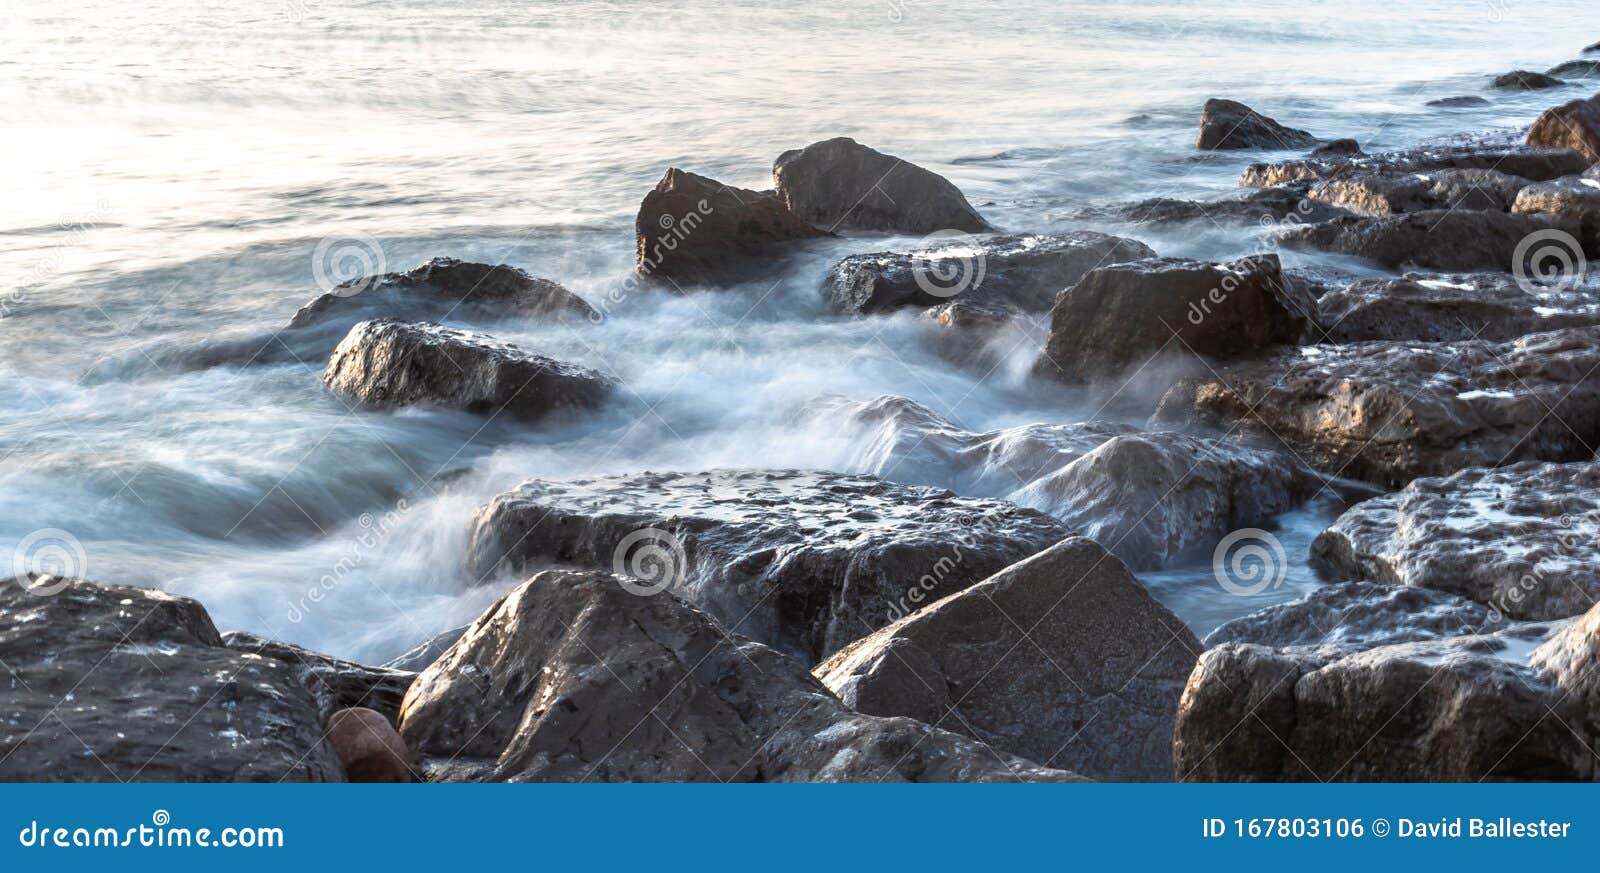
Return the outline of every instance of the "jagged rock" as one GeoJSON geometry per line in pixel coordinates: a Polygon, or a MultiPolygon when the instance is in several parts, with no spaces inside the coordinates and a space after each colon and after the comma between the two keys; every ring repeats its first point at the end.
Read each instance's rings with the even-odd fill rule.
{"type": "Polygon", "coordinates": [[[1543,181],[1583,172],[1592,161],[1566,147],[1544,147],[1530,141],[1530,145],[1476,143],[1446,144],[1358,157],[1334,156],[1249,165],[1241,175],[1240,184],[1251,187],[1270,187],[1364,173],[1420,173],[1451,169],[1493,170],[1535,181],[1543,181]]]}
{"type": "Polygon", "coordinates": [[[483,414],[505,414],[532,422],[554,413],[593,408],[601,404],[614,388],[614,381],[596,371],[526,352],[484,335],[423,323],[409,323],[387,319],[358,323],[333,352],[322,378],[328,390],[356,404],[379,409],[418,405],[452,408],[483,414]]]}
{"type": "Polygon", "coordinates": [[[445,655],[423,672],[406,697],[400,734],[423,757],[467,762],[465,767],[429,769],[447,775],[526,781],[1070,781],[1080,778],[1064,771],[1046,769],[962,737],[904,718],[879,718],[851,711],[793,660],[731,631],[669,592],[639,597],[625,590],[625,580],[600,572],[549,571],[536,575],[486,611],[445,655]]]}
{"type": "Polygon", "coordinates": [[[1311,157],[1340,156],[1362,156],[1366,154],[1355,139],[1346,138],[1334,140],[1313,150],[1310,154],[1311,157]]]}
{"type": "Polygon", "coordinates": [[[947,596],[1068,536],[1067,527],[1043,514],[1000,501],[960,498],[947,491],[891,484],[869,477],[794,471],[712,471],[700,473],[660,473],[530,482],[489,502],[475,517],[468,553],[468,568],[480,580],[498,570],[516,573],[557,564],[622,569],[644,581],[643,589],[674,588],[735,631],[812,664],[904,612],[909,591],[921,589],[916,602],[947,596]]]}
{"type": "MultiPolygon", "coordinates": [[[[1513,207],[1514,212],[1526,214],[1550,214],[1573,220],[1577,223],[1582,233],[1581,245],[1594,252],[1600,253],[1600,179],[1585,177],[1565,177],[1561,179],[1527,186],[1518,194],[1513,207]]],[[[1576,246],[1568,246],[1565,256],[1566,264],[1577,264],[1583,260],[1576,246]]]]}
{"type": "Polygon", "coordinates": [[[1229,621],[1212,632],[1203,643],[1209,649],[1228,643],[1248,643],[1278,648],[1291,647],[1306,649],[1325,656],[1393,644],[1450,638],[1500,626],[1490,608],[1447,593],[1420,588],[1357,582],[1343,582],[1320,587],[1301,598],[1229,621]]]}
{"type": "Polygon", "coordinates": [[[554,281],[533,277],[519,268],[503,264],[495,266],[442,257],[435,258],[410,271],[357,278],[344,283],[310,301],[297,312],[288,325],[293,330],[334,322],[340,334],[358,322],[376,317],[394,317],[409,320],[426,320],[521,317],[550,319],[595,317],[595,310],[584,301],[554,281]]]}
{"type": "Polygon", "coordinates": [[[848,256],[832,268],[821,293],[835,311],[854,314],[882,312],[908,306],[935,307],[954,299],[1009,305],[1027,311],[1048,311],[1058,292],[1075,283],[1088,271],[1105,264],[1151,257],[1156,254],[1147,246],[1135,240],[1087,231],[1048,235],[1033,234],[948,240],[946,245],[909,253],[883,252],[848,256]]]}
{"type": "Polygon", "coordinates": [[[1309,147],[1317,142],[1317,138],[1305,131],[1286,127],[1269,117],[1259,114],[1243,104],[1229,100],[1212,98],[1207,101],[1203,109],[1195,147],[1204,150],[1256,149],[1288,149],[1309,147]]]}
{"type": "Polygon", "coordinates": [[[1600,60],[1588,59],[1578,59],[1565,62],[1547,71],[1547,76],[1563,76],[1580,80],[1594,77],[1600,74],[1600,60]]]}
{"type": "Polygon", "coordinates": [[[1162,198],[1153,198],[1119,209],[1116,214],[1124,220],[1147,223],[1168,223],[1204,220],[1215,221],[1245,221],[1263,224],[1289,221],[1315,223],[1345,214],[1344,210],[1306,197],[1302,191],[1286,187],[1270,187],[1248,192],[1242,197],[1205,202],[1162,198]]]}
{"type": "Polygon", "coordinates": [[[1590,458],[1600,440],[1600,327],[1581,327],[1535,334],[1500,344],[1483,340],[1441,343],[1375,342],[1288,351],[1222,368],[1217,377],[1178,383],[1161,401],[1154,419],[1158,424],[1189,421],[1234,422],[1275,435],[1333,471],[1396,488],[1417,477],[1443,475],[1467,468],[1528,460],[1571,461],[1590,458]]]}
{"type": "Polygon", "coordinates": [[[1544,291],[1504,273],[1437,274],[1411,274],[1395,279],[1363,280],[1326,293],[1317,300],[1322,329],[1320,337],[1331,343],[1348,343],[1378,340],[1450,341],[1472,339],[1507,341],[1532,333],[1600,323],[1600,288],[1576,285],[1551,287],[1544,291]]]}
{"type": "Polygon", "coordinates": [[[849,705],[867,714],[922,717],[1002,749],[1103,780],[1171,780],[1171,740],[1177,700],[1195,661],[1198,643],[1179,619],[1158,603],[1118,560],[1088,539],[1072,538],[846,647],[816,669],[816,674],[849,705]]]}
{"type": "Polygon", "coordinates": [[[410,672],[419,672],[428,666],[452,646],[467,629],[463,626],[433,636],[382,665],[389,669],[410,672]]]}
{"type": "Polygon", "coordinates": [[[364,707],[338,709],[328,720],[328,741],[335,751],[348,781],[368,783],[391,783],[416,781],[417,775],[411,753],[386,715],[364,707]]]}
{"type": "Polygon", "coordinates": [[[991,229],[956,186],[941,176],[898,157],[881,153],[843,136],[782,153],[773,164],[773,179],[777,195],[796,215],[826,229],[849,228],[925,235],[938,231],[983,232],[991,229]]]}
{"type": "Polygon", "coordinates": [[[7,690],[0,700],[0,781],[262,781],[340,781],[339,763],[324,740],[317,696],[301,684],[295,668],[278,660],[227,648],[200,603],[154,590],[48,577],[29,577],[0,583],[0,681],[7,690]]]}
{"type": "Polygon", "coordinates": [[[1322,181],[1313,186],[1306,196],[1361,215],[1380,216],[1441,209],[1508,211],[1522,189],[1533,183],[1526,179],[1491,170],[1456,169],[1419,173],[1359,173],[1322,181]]]}
{"type": "Polygon", "coordinates": [[[1316,307],[1308,296],[1298,295],[1284,278],[1276,254],[1248,258],[1226,265],[1175,259],[1155,258],[1104,267],[1093,271],[1058,297],[1051,313],[1051,332],[1034,372],[1070,383],[1112,377],[1146,364],[1158,355],[1234,357],[1299,339],[1316,307]]]}
{"type": "Polygon", "coordinates": [[[1552,76],[1524,70],[1516,70],[1498,77],[1491,83],[1491,87],[1504,90],[1542,90],[1561,86],[1566,83],[1561,80],[1552,76]]]}
{"type": "Polygon", "coordinates": [[[1488,100],[1482,97],[1474,95],[1465,95],[1442,98],[1428,101],[1424,105],[1432,107],[1461,108],[1489,106],[1493,104],[1488,100]]]}
{"type": "Polygon", "coordinates": [[[1389,584],[1421,587],[1460,595],[1515,619],[1546,620],[1576,616],[1592,606],[1600,589],[1600,468],[1588,461],[1570,464],[1521,463],[1498,469],[1471,468],[1443,478],[1421,478],[1410,483],[1404,490],[1365,501],[1351,508],[1313,542],[1312,553],[1344,575],[1389,584]]]}
{"type": "Polygon", "coordinates": [[[407,688],[416,675],[415,671],[365,665],[314,652],[291,644],[270,640],[243,631],[229,631],[221,635],[222,642],[230,648],[283,662],[293,667],[297,679],[317,697],[324,722],[337,710],[360,707],[376,711],[393,721],[397,720],[401,701],[407,688]]]}
{"type": "MultiPolygon", "coordinates": [[[[1580,152],[1586,164],[1600,163],[1600,94],[1589,98],[1574,100],[1543,112],[1530,129],[1527,141],[1529,145],[1567,148],[1580,152]]],[[[1584,172],[1585,166],[1559,175],[1570,175],[1584,172]]]]}
{"type": "Polygon", "coordinates": [[[1340,218],[1315,225],[1293,227],[1282,232],[1278,238],[1284,245],[1313,248],[1360,257],[1391,267],[1414,267],[1449,271],[1490,270],[1513,271],[1524,240],[1539,232],[1554,231],[1577,235],[1578,223],[1562,217],[1450,209],[1422,211],[1393,216],[1340,218]]]}
{"type": "Polygon", "coordinates": [[[636,271],[639,276],[675,286],[726,284],[757,274],[787,252],[793,242],[829,236],[792,213],[777,194],[737,188],[674,167],[668,169],[656,187],[643,198],[635,222],[637,251],[636,271]]]}

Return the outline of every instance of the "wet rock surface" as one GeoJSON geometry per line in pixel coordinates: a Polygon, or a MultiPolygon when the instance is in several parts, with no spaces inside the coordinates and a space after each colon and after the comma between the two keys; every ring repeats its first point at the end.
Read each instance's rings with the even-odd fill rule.
{"type": "Polygon", "coordinates": [[[1115,214],[1128,221],[1157,224],[1200,221],[1265,223],[1290,221],[1315,223],[1345,214],[1345,210],[1320,201],[1308,199],[1303,191],[1288,187],[1270,187],[1248,192],[1242,196],[1213,201],[1196,201],[1167,198],[1153,198],[1117,210],[1115,214]]]}
{"type": "Polygon", "coordinates": [[[843,136],[782,153],[773,164],[773,181],[777,195],[796,216],[831,231],[841,228],[920,234],[948,231],[976,233],[992,230],[956,186],[943,177],[896,156],[884,154],[843,136]]]}
{"type": "Polygon", "coordinates": [[[1306,131],[1287,127],[1235,101],[1214,98],[1207,101],[1203,109],[1195,147],[1202,150],[1266,149],[1289,149],[1309,147],[1317,142],[1316,137],[1306,131]]]}
{"type": "Polygon", "coordinates": [[[363,708],[378,712],[393,722],[397,721],[400,704],[407,688],[416,675],[415,671],[365,665],[329,656],[287,643],[265,639],[247,632],[229,631],[220,636],[228,648],[283,662],[291,667],[300,683],[316,696],[325,722],[338,709],[363,708]]]}
{"type": "MultiPolygon", "coordinates": [[[[1586,175],[1582,177],[1568,177],[1543,183],[1534,184],[1522,189],[1514,203],[1513,211],[1524,214],[1548,214],[1574,220],[1582,233],[1581,244],[1589,252],[1600,253],[1600,180],[1586,175]]],[[[1566,264],[1573,265],[1582,262],[1581,251],[1575,246],[1567,245],[1566,264]]]]}
{"type": "Polygon", "coordinates": [[[1229,643],[1254,644],[1278,648],[1295,647],[1329,655],[1374,648],[1385,645],[1451,638],[1501,626],[1490,608],[1454,595],[1428,589],[1356,581],[1335,583],[1317,588],[1304,597],[1224,623],[1204,639],[1206,649],[1229,643]]]}
{"type": "Polygon", "coordinates": [[[1480,107],[1492,105],[1490,101],[1482,97],[1474,95],[1463,95],[1430,100],[1424,104],[1431,107],[1462,108],[1480,107]]]}
{"type": "Polygon", "coordinates": [[[1365,216],[1382,216],[1430,210],[1470,210],[1509,211],[1521,190],[1532,183],[1528,180],[1492,170],[1451,169],[1420,173],[1357,173],[1323,181],[1312,186],[1307,197],[1365,216]]]}
{"type": "Polygon", "coordinates": [[[641,597],[627,591],[619,578],[602,572],[548,571],[517,587],[470,626],[461,639],[420,677],[407,695],[400,732],[406,741],[431,763],[429,773],[520,781],[1072,781],[1075,774],[1045,768],[907,718],[880,718],[851,711],[797,662],[731,631],[668,591],[641,597]]]}
{"type": "Polygon", "coordinates": [[[602,403],[614,388],[614,380],[595,371],[527,352],[487,336],[424,323],[410,323],[384,319],[357,324],[334,351],[322,376],[325,387],[336,395],[368,408],[381,409],[418,405],[451,408],[479,414],[504,414],[532,422],[555,413],[592,409],[602,403]]]}
{"type": "Polygon", "coordinates": [[[1449,341],[1475,339],[1506,341],[1534,333],[1570,327],[1600,324],[1600,289],[1569,283],[1542,290],[1510,275],[1501,273],[1438,274],[1414,273],[1400,278],[1365,280],[1326,293],[1317,300],[1321,327],[1319,338],[1336,344],[1381,340],[1449,341]]]}
{"type": "MultiPolygon", "coordinates": [[[[1574,150],[1581,154],[1588,163],[1600,162],[1600,94],[1586,99],[1574,100],[1548,110],[1540,116],[1530,128],[1527,141],[1532,146],[1560,147],[1574,150]]],[[[1583,172],[1583,168],[1559,175],[1568,175],[1583,172]]]]}
{"type": "Polygon", "coordinates": [[[590,318],[596,313],[584,300],[553,281],[537,278],[514,266],[467,262],[452,258],[435,258],[410,271],[351,279],[302,306],[288,325],[294,330],[332,323],[341,334],[357,322],[378,317],[393,317],[411,320],[430,320],[521,317],[541,319],[590,318]]]}
{"type": "Polygon", "coordinates": [[[762,273],[781,260],[795,242],[829,236],[794,214],[774,192],[742,189],[673,167],[669,168],[657,186],[643,198],[635,222],[637,275],[673,287],[727,284],[762,273]]]}
{"type": "Polygon", "coordinates": [[[343,778],[338,761],[323,738],[323,719],[317,695],[303,686],[295,668],[281,661],[226,647],[205,610],[197,602],[152,590],[46,576],[0,583],[0,677],[8,691],[0,701],[0,779],[24,781],[125,782],[338,781],[343,778]]]}
{"type": "Polygon", "coordinates": [[[545,566],[574,565],[624,571],[640,579],[640,588],[676,590],[734,630],[811,664],[886,623],[894,613],[906,610],[907,593],[934,579],[928,601],[954,593],[1066,537],[1070,530],[1050,516],[1001,501],[961,498],[948,491],[892,484],[871,477],[796,471],[711,471],[700,473],[659,473],[530,482],[489,502],[473,521],[467,568],[480,580],[496,572],[520,573],[545,566]]]}
{"type": "Polygon", "coordinates": [[[1006,750],[1100,780],[1166,780],[1172,777],[1171,742],[1176,701],[1194,663],[1199,644],[1181,621],[1155,601],[1119,561],[1088,539],[1074,538],[1006,569],[975,586],[849,645],[817,668],[815,673],[846,702],[864,713],[918,717],[1006,750]]]}
{"type": "Polygon", "coordinates": [[[1575,237],[1580,229],[1575,221],[1554,216],[1443,209],[1380,217],[1345,217],[1318,224],[1287,229],[1278,238],[1287,246],[1312,248],[1364,258],[1389,267],[1410,267],[1450,271],[1492,270],[1513,271],[1524,240],[1539,232],[1561,232],[1575,237]]]}
{"type": "Polygon", "coordinates": [[[1562,144],[1543,145],[1531,142],[1527,145],[1489,142],[1447,143],[1394,152],[1378,153],[1362,157],[1331,157],[1251,164],[1241,175],[1240,184],[1252,187],[1280,186],[1292,183],[1336,178],[1362,173],[1420,173],[1451,169],[1490,170],[1535,181],[1544,181],[1583,172],[1592,161],[1562,144]]]}
{"type": "Polygon", "coordinates": [[[1525,70],[1517,70],[1502,75],[1493,80],[1491,87],[1504,90],[1541,90],[1563,86],[1564,81],[1553,76],[1525,70]]]}

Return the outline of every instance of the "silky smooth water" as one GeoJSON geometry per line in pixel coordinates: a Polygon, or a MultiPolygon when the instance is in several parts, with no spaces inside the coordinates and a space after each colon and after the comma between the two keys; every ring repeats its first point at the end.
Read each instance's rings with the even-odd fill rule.
{"type": "MultiPolygon", "coordinates": [[[[1158,196],[1209,198],[1229,192],[1249,154],[1196,155],[1190,145],[1204,98],[1227,95],[1322,136],[1355,136],[1371,151],[1453,132],[1515,127],[1583,89],[1513,95],[1482,90],[1494,73],[1564,62],[1600,35],[1581,31],[1590,3],[1194,2],[587,2],[216,0],[210,3],[0,0],[0,158],[7,168],[0,210],[0,562],[16,551],[15,569],[70,569],[101,581],[153,585],[201,598],[219,623],[355,657],[380,659],[469,618],[500,592],[461,576],[466,518],[486,497],[528,477],[712,466],[840,467],[851,452],[826,427],[795,426],[792,410],[818,394],[910,396],[973,430],[1080,419],[1092,412],[1068,392],[1025,381],[1026,345],[989,374],[955,369],[923,347],[914,317],[845,320],[826,313],[815,292],[825,266],[841,254],[914,244],[914,239],[848,237],[797,257],[782,280],[679,299],[629,291],[599,326],[505,328],[505,339],[615,374],[626,387],[618,403],[580,425],[539,429],[444,412],[356,413],[320,388],[321,362],[180,370],[173,351],[278,327],[327,280],[363,266],[397,271],[438,255],[518,265],[595,300],[621,293],[633,261],[632,218],[641,196],[671,164],[744,186],[763,188],[779,151],[844,134],[949,175],[994,223],[1012,230],[1110,229],[1137,235],[1164,254],[1224,258],[1255,249],[1255,230],[1202,226],[1163,230],[1097,225],[1077,217],[1085,208],[1158,196]],[[1495,104],[1471,111],[1424,108],[1433,97],[1480,93],[1495,104]]],[[[1254,599],[1230,596],[1212,582],[1209,561],[1148,580],[1198,631],[1316,584],[1303,562],[1304,542],[1334,510],[1321,507],[1284,520],[1294,566],[1285,585],[1254,599]]]]}

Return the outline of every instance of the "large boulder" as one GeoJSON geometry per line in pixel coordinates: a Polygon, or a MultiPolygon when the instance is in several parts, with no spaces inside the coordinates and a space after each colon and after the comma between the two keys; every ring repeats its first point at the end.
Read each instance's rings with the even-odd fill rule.
{"type": "Polygon", "coordinates": [[[359,405],[379,409],[417,405],[446,407],[475,413],[500,414],[531,421],[556,413],[596,408],[613,390],[615,380],[585,368],[533,354],[483,335],[425,323],[411,323],[385,319],[358,323],[335,349],[322,376],[328,391],[359,405]]]}
{"type": "Polygon", "coordinates": [[[1491,84],[1492,88],[1504,90],[1541,90],[1563,86],[1564,81],[1553,76],[1525,70],[1516,70],[1497,77],[1491,84]]]}
{"type": "Polygon", "coordinates": [[[1037,761],[1106,780],[1171,780],[1171,741],[1178,698],[1200,647],[1184,624],[1156,601],[1119,561],[1088,539],[1074,538],[1002,571],[975,586],[849,645],[815,669],[822,681],[852,707],[869,714],[916,717],[1037,761]]]}
{"type": "Polygon", "coordinates": [[[222,781],[338,781],[343,778],[338,760],[323,738],[324,720],[317,695],[303,685],[295,667],[276,659],[227,648],[201,604],[153,590],[50,577],[26,577],[0,583],[0,706],[0,781],[222,781]]]}
{"type": "Polygon", "coordinates": [[[1378,217],[1345,217],[1314,225],[1293,227],[1279,234],[1279,241],[1289,246],[1313,248],[1364,258],[1389,267],[1413,267],[1450,271],[1527,269],[1518,265],[1518,259],[1528,254],[1523,242],[1535,234],[1557,232],[1575,237],[1579,230],[1577,222],[1563,217],[1445,209],[1378,217]]]}
{"type": "Polygon", "coordinates": [[[1577,286],[1541,288],[1504,273],[1429,274],[1411,273],[1399,278],[1361,280],[1323,294],[1317,301],[1322,326],[1319,338],[1338,344],[1380,340],[1414,340],[1430,342],[1479,339],[1503,342],[1536,332],[1600,323],[1600,288],[1577,286]]]}
{"type": "Polygon", "coordinates": [[[1600,162],[1600,94],[1584,99],[1574,100],[1548,110],[1541,114],[1529,130],[1527,141],[1529,145],[1567,148],[1580,152],[1589,164],[1600,162]]]}
{"type": "Polygon", "coordinates": [[[347,281],[306,303],[289,322],[290,329],[302,329],[337,321],[341,333],[359,321],[380,317],[426,320],[521,317],[538,319],[593,318],[596,312],[586,302],[554,281],[534,277],[518,268],[503,264],[491,265],[437,257],[408,272],[366,276],[347,281]]]}
{"type": "Polygon", "coordinates": [[[299,682],[317,696],[324,722],[340,709],[361,708],[379,713],[392,722],[397,722],[400,705],[406,690],[416,675],[415,671],[364,665],[308,650],[296,645],[267,639],[243,631],[227,631],[220,637],[229,648],[282,662],[290,666],[299,682]]]}
{"type": "MultiPolygon", "coordinates": [[[[1600,179],[1586,177],[1566,177],[1548,182],[1533,184],[1522,189],[1514,202],[1513,211],[1524,214],[1548,214],[1574,220],[1582,232],[1581,245],[1590,252],[1600,253],[1600,179]]],[[[1565,255],[1567,264],[1574,265],[1584,260],[1578,246],[1569,245],[1565,255]]]]}
{"type": "Polygon", "coordinates": [[[1347,578],[1363,578],[1386,584],[1416,586],[1459,595],[1516,619],[1545,620],[1571,617],[1586,611],[1600,594],[1600,468],[1590,461],[1568,464],[1521,463],[1497,469],[1471,468],[1446,477],[1416,479],[1403,490],[1362,502],[1351,508],[1313,542],[1312,553],[1347,578]]]}
{"type": "Polygon", "coordinates": [[[636,217],[636,272],[640,277],[680,288],[692,285],[715,285],[733,282],[767,270],[797,241],[830,236],[795,215],[774,192],[741,189],[673,167],[668,169],[658,185],[643,198],[636,217]]]}
{"type": "Polygon", "coordinates": [[[1309,147],[1317,142],[1317,138],[1305,131],[1286,127],[1236,101],[1213,98],[1207,101],[1203,109],[1195,147],[1204,150],[1262,149],[1295,149],[1309,147]]]}
{"type": "Polygon", "coordinates": [[[1396,488],[1417,477],[1445,475],[1470,467],[1497,465],[1525,460],[1572,461],[1589,458],[1600,441],[1600,327],[1583,327],[1540,333],[1501,343],[1479,340],[1434,343],[1375,342],[1292,350],[1222,368],[1215,377],[1177,383],[1160,402],[1154,420],[1163,423],[1200,421],[1228,425],[1237,424],[1275,436],[1333,471],[1396,488]]]}
{"type": "Polygon", "coordinates": [[[1283,275],[1277,255],[1260,255],[1225,265],[1188,260],[1155,258],[1098,268],[1058,296],[1052,311],[1049,338],[1034,371],[1070,383],[1113,377],[1145,365],[1159,355],[1185,356],[1194,354],[1223,359],[1253,353],[1276,344],[1297,342],[1314,312],[1314,300],[1297,293],[1283,275]]]}
{"type": "Polygon", "coordinates": [[[983,232],[991,229],[954,184],[941,176],[898,157],[881,153],[844,136],[781,153],[773,165],[773,181],[778,197],[799,217],[829,231],[844,228],[927,235],[936,231],[983,232]]]}
{"type": "Polygon", "coordinates": [[[736,634],[669,592],[646,598],[629,593],[627,580],[601,572],[548,571],[537,575],[487,610],[447,653],[422,673],[407,695],[400,729],[405,742],[422,756],[424,769],[435,776],[526,781],[1073,781],[1075,774],[1045,768],[911,719],[874,717],[851,711],[794,660],[736,634]]]}
{"type": "Polygon", "coordinates": [[[1380,216],[1441,209],[1508,211],[1522,189],[1531,184],[1529,180],[1492,170],[1466,169],[1451,169],[1422,173],[1358,173],[1322,181],[1312,186],[1307,196],[1361,215],[1380,216]]]}
{"type": "Polygon", "coordinates": [[[1000,501],[960,498],[948,491],[891,484],[874,478],[818,472],[729,470],[698,473],[650,473],[527,483],[490,501],[473,521],[467,566],[480,579],[496,572],[520,573],[557,564],[616,569],[641,579],[640,591],[677,590],[735,631],[812,664],[919,604],[945,597],[1068,536],[1068,528],[1044,514],[1000,501]]]}
{"type": "Polygon", "coordinates": [[[848,256],[833,267],[822,288],[823,296],[835,311],[853,314],[882,312],[904,307],[935,307],[956,299],[1006,305],[1029,311],[1048,311],[1058,292],[1075,283],[1087,272],[1104,264],[1154,257],[1155,252],[1139,241],[1090,231],[1046,235],[1033,234],[948,240],[944,246],[910,252],[880,252],[848,256]]]}
{"type": "Polygon", "coordinates": [[[1450,142],[1401,151],[1359,156],[1333,156],[1249,165],[1241,175],[1240,184],[1252,187],[1268,187],[1368,173],[1422,173],[1453,169],[1491,170],[1535,181],[1545,181],[1582,172],[1593,161],[1570,148],[1491,142],[1450,142]]]}

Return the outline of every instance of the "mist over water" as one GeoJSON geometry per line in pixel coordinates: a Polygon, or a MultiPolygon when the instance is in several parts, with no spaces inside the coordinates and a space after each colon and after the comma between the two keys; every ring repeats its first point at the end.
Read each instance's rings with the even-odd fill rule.
{"type": "MultiPolygon", "coordinates": [[[[911,397],[971,431],[1084,420],[1100,408],[1073,392],[1024,378],[1038,345],[1022,341],[989,373],[953,367],[929,347],[915,315],[844,320],[827,312],[816,291],[828,265],[845,254],[913,246],[915,238],[857,236],[804,247],[775,279],[680,299],[631,288],[634,210],[668,165],[761,189],[779,151],[843,134],[948,175],[996,225],[1019,232],[1096,228],[1135,236],[1166,255],[1229,259],[1259,247],[1252,229],[1125,227],[1080,219],[1083,209],[1159,196],[1207,199],[1233,191],[1240,168],[1261,154],[1196,154],[1191,146],[1201,103],[1226,95],[1324,137],[1355,136],[1371,152],[1454,132],[1524,126],[1543,108],[1582,92],[1485,93],[1490,77],[1514,68],[1545,69],[1579,52],[1549,45],[1589,4],[1329,3],[1075,2],[626,3],[378,2],[335,6],[312,1],[0,4],[0,109],[10,122],[0,152],[9,170],[0,201],[0,258],[7,263],[0,321],[0,561],[39,529],[65,530],[83,544],[83,574],[99,581],[157,586],[201,598],[219,623],[358,658],[382,659],[472,617],[502,591],[462,574],[467,518],[486,498],[530,477],[728,466],[850,469],[860,450],[828,423],[795,418],[818,395],[911,397]],[[497,337],[615,375],[625,387],[609,407],[580,422],[537,428],[446,411],[354,412],[320,387],[321,360],[194,369],[174,363],[187,351],[275,330],[315,294],[329,239],[393,272],[438,255],[519,266],[608,306],[600,325],[499,324],[497,337]],[[1480,93],[1494,104],[1469,110],[1425,108],[1427,99],[1480,93]]],[[[1208,562],[1146,578],[1202,635],[1221,620],[1303,592],[1315,580],[1302,562],[1306,542],[1337,508],[1322,502],[1283,520],[1284,542],[1297,562],[1284,586],[1245,603],[1215,587],[1208,562]]]]}

